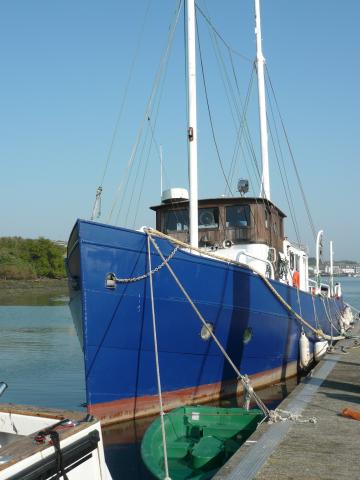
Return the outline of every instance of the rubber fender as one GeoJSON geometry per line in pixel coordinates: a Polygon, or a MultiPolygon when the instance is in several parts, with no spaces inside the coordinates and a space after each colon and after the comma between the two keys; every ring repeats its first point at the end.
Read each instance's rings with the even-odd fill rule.
{"type": "Polygon", "coordinates": [[[314,357],[317,362],[324,356],[327,351],[328,345],[328,341],[324,340],[320,341],[315,342],[314,349],[314,357]]]}
{"type": "Polygon", "coordinates": [[[304,332],[302,332],[300,336],[299,344],[300,352],[300,367],[305,368],[309,365],[311,357],[310,352],[310,343],[304,332]]]}

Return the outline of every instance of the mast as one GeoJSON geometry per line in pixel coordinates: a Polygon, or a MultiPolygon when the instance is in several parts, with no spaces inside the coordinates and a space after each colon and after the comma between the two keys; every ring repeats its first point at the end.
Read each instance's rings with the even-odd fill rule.
{"type": "Polygon", "coordinates": [[[257,53],[256,56],[256,63],[258,83],[259,118],[260,122],[261,157],[262,159],[262,175],[260,196],[261,196],[270,200],[270,190],[269,167],[268,142],[266,107],[265,92],[264,69],[265,59],[262,52],[261,26],[260,21],[260,0],[255,0],[255,24],[256,46],[257,53]]]}
{"type": "Polygon", "coordinates": [[[188,133],[189,187],[189,205],[190,227],[190,244],[194,247],[198,247],[198,192],[197,169],[197,122],[196,99],[196,64],[195,23],[195,0],[186,0],[187,10],[187,63],[188,85],[188,133]]]}
{"type": "Polygon", "coordinates": [[[317,235],[316,244],[316,267],[315,272],[317,284],[318,289],[320,290],[320,285],[321,281],[320,274],[320,258],[322,254],[322,244],[323,230],[320,230],[317,235]]]}
{"type": "Polygon", "coordinates": [[[330,241],[330,282],[330,291],[331,295],[334,295],[334,279],[333,274],[334,276],[334,271],[333,267],[334,263],[333,257],[334,259],[333,243],[334,242],[330,241]]]}
{"type": "Polygon", "coordinates": [[[162,146],[161,144],[159,148],[160,158],[160,199],[163,193],[163,153],[162,146]]]}

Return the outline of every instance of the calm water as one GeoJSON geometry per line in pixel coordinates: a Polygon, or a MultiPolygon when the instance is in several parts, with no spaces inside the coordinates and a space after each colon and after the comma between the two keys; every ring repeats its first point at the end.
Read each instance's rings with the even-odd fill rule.
{"type": "MultiPolygon", "coordinates": [[[[0,327],[1,331],[0,344],[1,373],[0,381],[6,381],[9,387],[1,399],[2,401],[48,407],[80,410],[85,400],[83,362],[80,347],[67,305],[54,305],[54,299],[43,299],[49,305],[37,306],[0,306],[0,327]]],[[[107,461],[114,479],[147,480],[152,478],[143,466],[140,458],[139,447],[143,433],[151,420],[143,419],[136,422],[126,422],[118,426],[110,427],[103,432],[106,449],[107,461]]],[[[345,300],[360,310],[360,278],[342,278],[341,281],[345,300]]],[[[281,384],[261,392],[261,396],[268,405],[275,405],[294,387],[294,381],[286,384],[281,384]]],[[[236,398],[224,404],[228,406],[235,406],[236,398]]]]}
{"type": "Polygon", "coordinates": [[[61,306],[0,306],[0,345],[1,371],[0,380],[8,382],[9,388],[0,400],[6,402],[23,403],[58,408],[79,409],[85,400],[83,373],[83,362],[79,344],[67,304],[61,306]]]}

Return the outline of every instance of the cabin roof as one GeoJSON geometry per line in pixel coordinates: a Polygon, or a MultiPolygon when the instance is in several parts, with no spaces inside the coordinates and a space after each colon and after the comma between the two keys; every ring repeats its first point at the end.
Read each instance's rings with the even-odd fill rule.
{"type": "MultiPolygon", "coordinates": [[[[219,197],[217,198],[213,198],[199,199],[198,203],[200,207],[201,206],[214,206],[238,204],[265,204],[276,209],[281,217],[285,218],[286,216],[274,203],[267,199],[258,197],[219,197]]],[[[176,201],[171,201],[150,207],[153,211],[165,210],[169,208],[169,206],[174,207],[188,206],[189,200],[178,200],[176,201]]]]}

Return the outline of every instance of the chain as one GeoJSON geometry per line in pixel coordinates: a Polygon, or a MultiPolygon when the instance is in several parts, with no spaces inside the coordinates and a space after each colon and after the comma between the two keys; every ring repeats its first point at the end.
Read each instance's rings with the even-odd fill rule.
{"type": "Polygon", "coordinates": [[[287,420],[292,421],[296,423],[311,423],[316,424],[317,422],[317,418],[315,417],[310,417],[306,418],[301,415],[302,414],[293,413],[293,412],[276,408],[277,409],[270,411],[269,422],[270,424],[274,423],[283,422],[287,420]]]}
{"type": "Polygon", "coordinates": [[[118,283],[131,283],[143,280],[157,272],[163,268],[174,256],[179,248],[179,246],[176,246],[173,250],[164,260],[164,261],[152,270],[142,275],[136,276],[138,277],[126,278],[116,278],[118,277],[113,278],[114,281],[118,283]]]}

